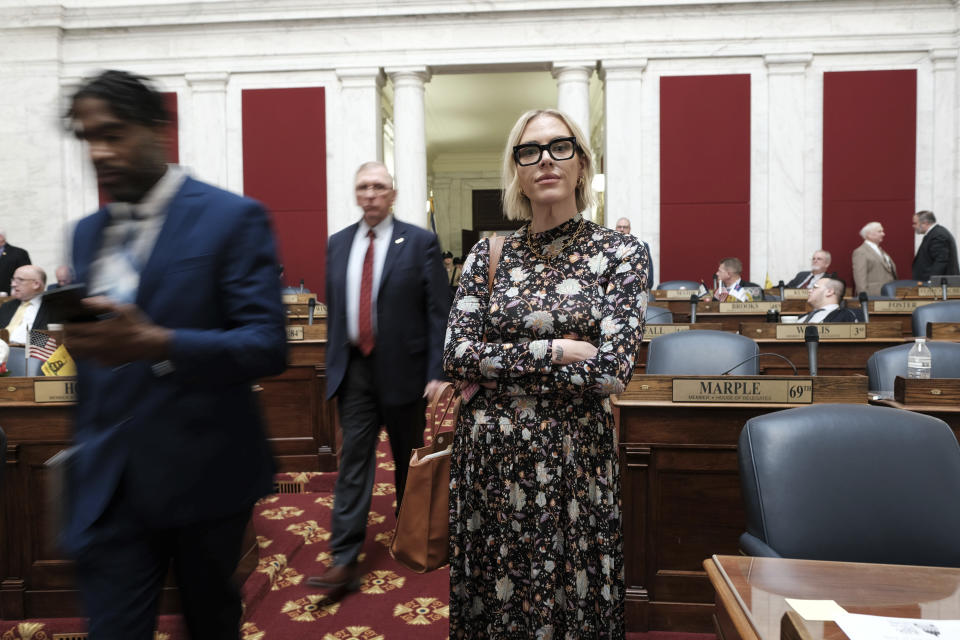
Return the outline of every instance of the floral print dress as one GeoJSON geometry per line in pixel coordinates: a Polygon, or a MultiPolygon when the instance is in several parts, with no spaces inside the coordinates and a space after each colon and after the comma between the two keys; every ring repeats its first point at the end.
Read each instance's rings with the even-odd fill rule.
{"type": "Polygon", "coordinates": [[[647,252],[635,238],[599,226],[577,216],[557,227],[528,237],[526,226],[506,238],[491,295],[488,291],[489,241],[481,240],[466,259],[449,320],[444,355],[444,370],[455,381],[487,383],[462,406],[454,440],[450,492],[450,637],[476,639],[537,639],[624,638],[624,592],[619,473],[615,432],[608,396],[623,390],[630,378],[642,336],[647,294],[647,252]],[[567,365],[552,365],[552,338],[585,339],[599,346],[597,357],[567,365]]]}

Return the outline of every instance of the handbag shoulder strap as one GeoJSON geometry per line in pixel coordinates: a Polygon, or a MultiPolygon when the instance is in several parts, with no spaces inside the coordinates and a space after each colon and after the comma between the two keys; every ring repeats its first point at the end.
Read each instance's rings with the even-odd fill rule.
{"type": "Polygon", "coordinates": [[[489,252],[490,256],[488,274],[488,291],[492,292],[496,271],[500,258],[504,244],[505,236],[494,236],[489,239],[489,252]]]}

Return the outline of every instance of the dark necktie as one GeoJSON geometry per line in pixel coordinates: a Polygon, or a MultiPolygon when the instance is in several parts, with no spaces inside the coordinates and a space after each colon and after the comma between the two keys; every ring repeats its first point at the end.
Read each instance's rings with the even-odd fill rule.
{"type": "Polygon", "coordinates": [[[375,233],[371,228],[368,232],[369,243],[365,255],[362,270],[358,317],[358,332],[357,345],[362,354],[366,356],[372,352],[374,345],[374,336],[372,326],[372,300],[373,270],[375,233]]]}
{"type": "Polygon", "coordinates": [[[811,272],[800,284],[797,288],[808,288],[809,285],[811,281],[814,276],[815,275],[811,272]]]}

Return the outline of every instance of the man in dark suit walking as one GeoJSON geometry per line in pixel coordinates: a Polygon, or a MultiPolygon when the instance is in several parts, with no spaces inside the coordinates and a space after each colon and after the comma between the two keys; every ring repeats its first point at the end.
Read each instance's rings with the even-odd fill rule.
{"type": "Polygon", "coordinates": [[[242,537],[254,502],[272,489],[272,462],[252,381],[284,371],[286,342],[273,236],[266,211],[259,203],[194,180],[177,166],[164,164],[168,116],[161,96],[142,78],[121,71],[107,71],[84,84],[73,97],[67,116],[76,135],[86,143],[100,186],[116,201],[78,222],[72,244],[75,274],[96,297],[84,300],[88,311],[100,320],[65,324],[66,337],[78,365],[78,394],[63,546],[76,558],[78,581],[92,639],[152,640],[159,597],[168,569],[174,570],[184,617],[191,638],[238,638],[242,604],[231,578],[241,554],[242,537]]]}
{"type": "Polygon", "coordinates": [[[326,284],[328,320],[327,396],[337,398],[343,442],[335,493],[331,542],[333,563],[323,575],[308,579],[310,585],[337,590],[355,590],[361,574],[357,560],[364,541],[374,479],[377,436],[382,424],[386,426],[394,459],[397,509],[401,502],[412,449],[423,445],[425,397],[433,395],[440,383],[442,350],[449,304],[449,291],[436,234],[396,219],[389,213],[396,194],[388,169],[379,162],[368,162],[360,166],[355,177],[356,202],[363,211],[360,221],[331,236],[328,242],[326,284]]]}
{"type": "Polygon", "coordinates": [[[938,224],[935,215],[930,211],[920,211],[913,215],[913,227],[916,233],[924,236],[914,258],[912,276],[914,280],[925,281],[933,276],[944,275],[960,275],[960,267],[958,261],[957,245],[953,236],[946,228],[938,224]]]}
{"type": "Polygon", "coordinates": [[[30,256],[27,251],[21,248],[11,245],[6,242],[6,232],[0,229],[0,292],[9,293],[11,290],[11,280],[16,270],[23,266],[31,264],[30,256]]]}

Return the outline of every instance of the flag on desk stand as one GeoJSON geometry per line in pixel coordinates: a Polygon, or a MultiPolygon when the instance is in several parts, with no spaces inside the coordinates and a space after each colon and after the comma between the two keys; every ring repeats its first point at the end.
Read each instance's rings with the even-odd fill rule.
{"type": "Polygon", "coordinates": [[[768,272],[765,276],[764,290],[765,289],[772,289],[774,286],[769,277],[769,276],[768,272]]]}
{"type": "Polygon", "coordinates": [[[714,299],[719,302],[724,302],[727,298],[729,294],[725,288],[722,281],[713,295],[714,299]]]}
{"type": "Polygon", "coordinates": [[[41,368],[41,370],[45,376],[75,376],[77,372],[75,363],[69,354],[64,345],[59,345],[41,368]]]}
{"type": "Polygon", "coordinates": [[[56,349],[57,345],[56,341],[53,336],[39,331],[30,331],[29,335],[28,358],[33,358],[41,361],[46,362],[56,349]]]}

